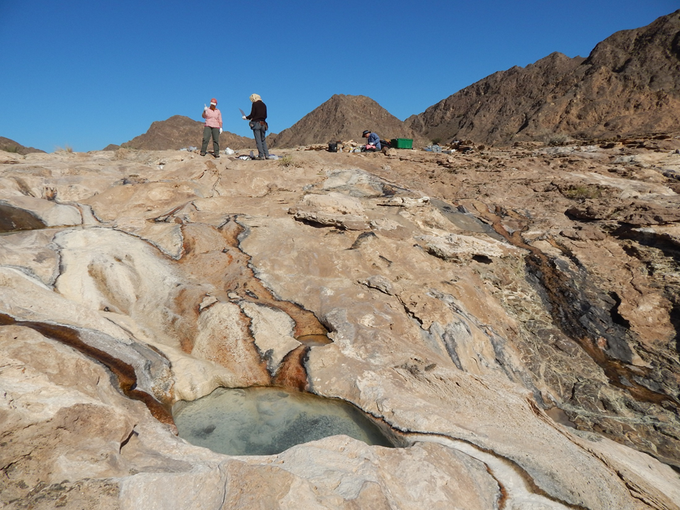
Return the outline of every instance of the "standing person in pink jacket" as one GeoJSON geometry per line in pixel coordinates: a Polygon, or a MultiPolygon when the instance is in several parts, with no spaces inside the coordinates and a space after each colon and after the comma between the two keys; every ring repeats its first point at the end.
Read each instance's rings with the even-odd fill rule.
{"type": "Polygon", "coordinates": [[[206,120],[204,129],[202,145],[200,155],[205,156],[208,143],[212,136],[213,142],[214,157],[219,159],[219,136],[222,132],[222,126],[223,124],[220,110],[216,108],[217,102],[216,98],[211,98],[210,107],[205,107],[202,116],[206,120]]]}

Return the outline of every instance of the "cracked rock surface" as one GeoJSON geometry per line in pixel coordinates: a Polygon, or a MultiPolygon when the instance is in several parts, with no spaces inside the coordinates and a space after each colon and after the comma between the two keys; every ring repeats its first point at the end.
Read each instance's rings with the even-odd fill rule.
{"type": "Polygon", "coordinates": [[[675,172],[680,171],[680,139],[552,148],[535,145],[450,155],[396,149],[388,155],[285,151],[295,164],[222,158],[211,162],[185,151],[131,151],[41,154],[0,153],[0,502],[5,508],[200,509],[243,508],[680,509],[680,196],[675,172]],[[170,409],[175,402],[203,397],[219,387],[240,388],[274,385],[352,402],[398,438],[399,448],[372,447],[346,436],[328,437],[269,456],[226,456],[177,438],[170,409]]]}

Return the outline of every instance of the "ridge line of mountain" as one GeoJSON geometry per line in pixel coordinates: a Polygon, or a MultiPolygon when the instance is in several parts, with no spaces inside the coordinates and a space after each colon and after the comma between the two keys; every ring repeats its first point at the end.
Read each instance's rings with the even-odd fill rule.
{"type": "MultiPolygon", "coordinates": [[[[454,140],[472,140],[478,144],[503,145],[528,141],[558,142],[568,139],[598,139],[680,133],[680,9],[641,28],[619,31],[597,44],[588,57],[571,57],[555,52],[525,67],[514,66],[507,70],[496,72],[458,91],[419,113],[401,121],[368,96],[336,94],[288,128],[268,136],[269,147],[281,148],[359,139],[364,129],[376,132],[384,139],[412,138],[416,147],[435,142],[449,143],[454,140]]],[[[180,115],[175,115],[165,120],[153,122],[146,132],[124,143],[120,147],[155,150],[176,149],[200,145],[203,123],[180,115]]],[[[220,137],[220,146],[235,149],[254,149],[254,139],[225,131],[220,137]]],[[[0,149],[24,154],[39,151],[0,136],[0,149]]],[[[119,145],[109,145],[105,149],[116,149],[119,145]]]]}

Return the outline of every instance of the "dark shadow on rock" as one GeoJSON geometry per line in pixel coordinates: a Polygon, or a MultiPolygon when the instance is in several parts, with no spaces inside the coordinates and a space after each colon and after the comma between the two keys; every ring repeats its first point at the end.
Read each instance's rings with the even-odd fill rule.
{"type": "Polygon", "coordinates": [[[675,303],[670,313],[670,321],[673,326],[675,330],[675,348],[677,353],[680,354],[680,303],[675,303]]]}
{"type": "Polygon", "coordinates": [[[42,229],[48,226],[34,214],[29,211],[11,206],[11,205],[0,203],[0,232],[7,232],[42,229]]]}

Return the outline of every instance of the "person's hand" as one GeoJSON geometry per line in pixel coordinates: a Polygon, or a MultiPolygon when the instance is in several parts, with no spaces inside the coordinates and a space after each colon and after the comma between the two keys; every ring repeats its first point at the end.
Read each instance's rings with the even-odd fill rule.
{"type": "Polygon", "coordinates": [[[221,127],[219,130],[220,134],[222,134],[223,130],[221,127]]]}
{"type": "Polygon", "coordinates": [[[208,108],[206,104],[204,102],[204,110],[205,112],[208,108]]]}
{"type": "Polygon", "coordinates": [[[246,116],[242,116],[243,121],[244,120],[248,120],[246,118],[246,116]]]}

